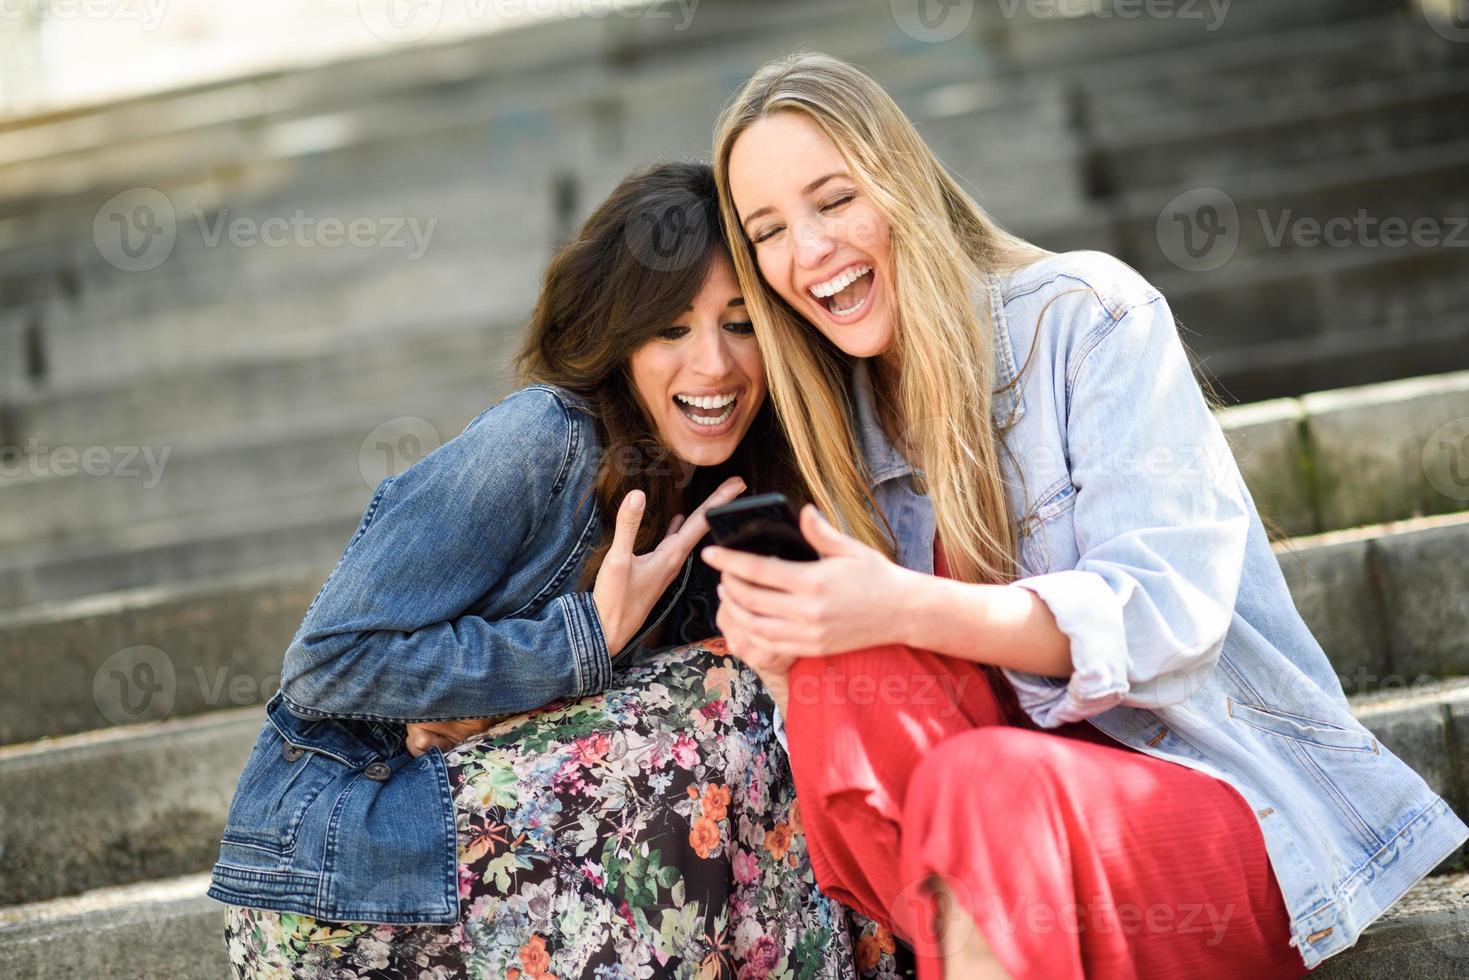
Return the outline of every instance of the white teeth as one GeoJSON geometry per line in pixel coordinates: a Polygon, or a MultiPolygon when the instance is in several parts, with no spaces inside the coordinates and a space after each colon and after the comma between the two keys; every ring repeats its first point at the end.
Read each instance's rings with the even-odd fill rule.
{"type": "Polygon", "coordinates": [[[858,279],[872,271],[872,267],[868,265],[859,265],[851,268],[824,283],[816,284],[810,287],[811,294],[820,299],[825,299],[837,293],[858,279]]]}
{"type": "Polygon", "coordinates": [[[722,395],[697,397],[678,394],[674,396],[680,402],[696,407],[708,410],[720,408],[733,404],[737,397],[737,393],[732,392],[722,395]]]}
{"type": "Polygon", "coordinates": [[[721,425],[729,420],[733,414],[734,410],[732,407],[719,416],[712,418],[705,418],[687,415],[685,416],[698,425],[709,427],[721,425]]]}

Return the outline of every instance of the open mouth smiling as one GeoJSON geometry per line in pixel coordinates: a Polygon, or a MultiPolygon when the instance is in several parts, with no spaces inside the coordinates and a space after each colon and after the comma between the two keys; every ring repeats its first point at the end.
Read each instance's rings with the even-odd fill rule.
{"type": "Polygon", "coordinates": [[[848,267],[826,281],[808,286],[808,292],[836,318],[849,318],[860,312],[870,299],[874,282],[873,267],[865,263],[858,263],[848,267]]]}
{"type": "Polygon", "coordinates": [[[736,389],[719,393],[702,395],[676,394],[672,397],[679,410],[690,422],[699,427],[711,430],[724,425],[734,418],[738,405],[739,393],[736,389]]]}

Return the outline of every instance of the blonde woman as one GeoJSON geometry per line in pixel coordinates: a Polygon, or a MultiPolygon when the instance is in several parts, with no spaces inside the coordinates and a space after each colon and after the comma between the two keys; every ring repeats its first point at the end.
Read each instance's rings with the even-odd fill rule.
{"type": "Polygon", "coordinates": [[[816,506],[802,510],[802,529],[823,559],[799,564],[709,548],[705,559],[721,572],[719,623],[733,652],[759,672],[783,709],[809,850],[820,886],[908,939],[926,976],[1096,977],[1297,976],[1355,942],[1362,929],[1469,837],[1469,829],[1419,777],[1353,719],[1333,668],[1295,610],[1256,509],[1191,370],[1165,298],[1128,266],[1100,252],[1050,254],[1000,229],[947,173],[888,95],[858,68],[813,53],[764,66],[730,105],[718,125],[713,159],[736,268],[765,359],[771,396],[816,506]]]}

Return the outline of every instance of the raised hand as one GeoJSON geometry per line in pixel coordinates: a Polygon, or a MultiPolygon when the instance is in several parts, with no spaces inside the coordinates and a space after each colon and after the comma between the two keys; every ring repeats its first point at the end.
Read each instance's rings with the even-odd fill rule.
{"type": "Polygon", "coordinates": [[[745,490],[744,480],[734,477],[721,484],[686,520],[675,517],[658,546],[643,556],[634,554],[634,545],[646,504],[645,494],[637,489],[628,493],[619,506],[612,544],[604,559],[593,587],[593,598],[599,613],[608,648],[614,657],[630,642],[689,555],[709,530],[705,515],[709,508],[730,502],[745,490]]]}

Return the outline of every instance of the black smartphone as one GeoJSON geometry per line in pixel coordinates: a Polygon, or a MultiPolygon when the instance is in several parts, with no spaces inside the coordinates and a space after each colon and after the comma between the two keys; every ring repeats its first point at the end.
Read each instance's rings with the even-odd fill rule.
{"type": "Polygon", "coordinates": [[[814,561],[819,557],[800,532],[796,514],[788,498],[784,494],[774,493],[739,499],[707,511],[706,516],[716,543],[721,546],[791,561],[814,561]]]}

